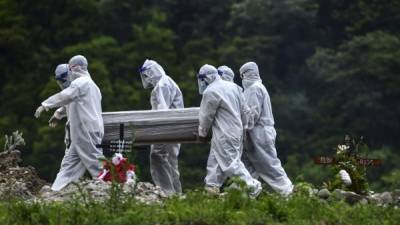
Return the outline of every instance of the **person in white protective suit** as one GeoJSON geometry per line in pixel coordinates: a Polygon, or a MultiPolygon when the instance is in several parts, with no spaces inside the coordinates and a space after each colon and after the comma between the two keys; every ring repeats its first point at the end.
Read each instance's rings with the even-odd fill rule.
{"type": "Polygon", "coordinates": [[[257,64],[253,62],[249,62],[240,67],[240,75],[242,79],[242,83],[244,90],[244,97],[247,105],[251,111],[251,115],[248,119],[248,132],[243,155],[243,161],[251,174],[256,178],[260,177],[277,192],[284,196],[287,196],[293,192],[293,185],[283,168],[280,161],[277,156],[275,145],[276,133],[274,126],[274,121],[270,99],[269,95],[259,75],[259,72],[257,64]]]}
{"type": "Polygon", "coordinates": [[[76,181],[83,176],[87,169],[92,177],[96,178],[99,174],[101,170],[99,159],[104,157],[101,150],[95,146],[101,143],[104,132],[101,102],[102,97],[99,89],[92,79],[87,69],[88,63],[84,56],[78,55],[71,58],[69,62],[69,71],[72,82],[67,88],[43,101],[41,105],[35,112],[35,117],[38,118],[43,111],[52,108],[64,106],[68,106],[68,115],[70,127],[71,144],[67,150],[61,164],[60,170],[51,188],[55,191],[59,191],[70,183],[76,181]]]}
{"type": "Polygon", "coordinates": [[[241,148],[243,139],[243,130],[242,117],[244,117],[244,101],[240,94],[241,90],[234,84],[221,79],[215,67],[206,64],[200,68],[198,76],[199,92],[203,95],[200,106],[198,136],[204,140],[211,130],[212,136],[210,152],[207,163],[207,174],[205,180],[206,190],[213,192],[218,192],[224,181],[229,177],[237,176],[244,181],[251,191],[250,195],[255,197],[262,191],[261,183],[252,177],[245,167],[241,160],[241,148]]]}
{"type": "Polygon", "coordinates": [[[225,65],[221,66],[220,66],[216,69],[218,70],[218,74],[220,75],[223,80],[231,82],[234,82],[234,73],[232,69],[225,65]]]}
{"type": "MultiPolygon", "coordinates": [[[[61,90],[63,90],[69,86],[71,82],[71,77],[69,73],[68,74],[69,69],[68,64],[60,64],[56,67],[55,74],[55,79],[58,85],[60,86],[61,90]]],[[[66,108],[69,106],[62,106],[56,110],[49,120],[49,126],[53,128],[57,126],[58,122],[64,118],[69,116],[67,114],[68,109],[66,108]]],[[[64,141],[67,149],[69,148],[70,142],[69,122],[67,118],[67,121],[65,127],[65,136],[64,141]]]]}
{"type": "MultiPolygon", "coordinates": [[[[183,95],[177,84],[167,75],[162,67],[155,61],[146,59],[143,65],[139,70],[144,88],[153,88],[150,99],[152,110],[160,110],[184,108],[183,95]]],[[[178,194],[182,192],[178,167],[178,157],[180,149],[180,144],[156,144],[151,145],[150,154],[150,172],[155,185],[159,186],[166,195],[178,194]]]]}

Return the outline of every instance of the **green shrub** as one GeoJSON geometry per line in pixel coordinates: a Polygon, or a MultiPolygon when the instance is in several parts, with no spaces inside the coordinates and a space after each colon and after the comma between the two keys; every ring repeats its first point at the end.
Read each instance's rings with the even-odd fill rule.
{"type": "Polygon", "coordinates": [[[365,151],[368,147],[364,143],[362,137],[357,140],[352,138],[346,134],[345,139],[343,144],[339,144],[336,149],[336,158],[335,156],[336,163],[333,167],[333,171],[335,175],[334,179],[326,183],[325,185],[328,189],[332,191],[335,189],[342,189],[355,192],[359,194],[368,194],[369,187],[366,175],[366,166],[359,164],[359,154],[363,148],[365,151]],[[345,170],[349,175],[351,179],[351,185],[348,186],[344,184],[338,174],[340,170],[345,170]]]}

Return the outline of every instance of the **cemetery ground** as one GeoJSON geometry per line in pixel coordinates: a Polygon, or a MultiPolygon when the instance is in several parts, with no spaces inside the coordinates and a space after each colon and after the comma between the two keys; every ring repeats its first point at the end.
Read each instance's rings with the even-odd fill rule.
{"type": "Polygon", "coordinates": [[[260,196],[256,199],[249,198],[240,182],[236,182],[238,188],[230,188],[228,183],[222,195],[212,195],[205,193],[201,186],[197,189],[186,189],[182,196],[167,197],[162,194],[159,189],[149,183],[139,182],[129,185],[123,185],[90,180],[83,180],[75,184],[70,185],[58,193],[52,192],[39,177],[33,167],[24,167],[19,165],[20,158],[17,150],[1,152],[0,159],[0,164],[5,166],[0,167],[0,224],[142,224],[191,224],[202,225],[237,224],[334,224],[399,224],[400,218],[400,190],[364,195],[338,189],[333,191],[325,189],[320,190],[307,183],[296,183],[296,192],[289,197],[284,198],[268,190],[266,186],[260,196]]]}
{"type": "Polygon", "coordinates": [[[333,197],[323,200],[316,195],[310,195],[306,192],[300,191],[287,198],[283,198],[274,194],[264,192],[256,199],[251,199],[241,191],[235,189],[228,191],[224,196],[211,196],[200,190],[187,190],[183,196],[162,199],[159,203],[144,203],[137,200],[132,196],[123,196],[115,195],[101,202],[81,196],[66,202],[28,202],[14,199],[2,200],[0,204],[0,224],[142,224],[190,224],[205,225],[228,224],[339,224],[399,224],[400,214],[397,206],[372,204],[362,202],[351,204],[333,197]]]}

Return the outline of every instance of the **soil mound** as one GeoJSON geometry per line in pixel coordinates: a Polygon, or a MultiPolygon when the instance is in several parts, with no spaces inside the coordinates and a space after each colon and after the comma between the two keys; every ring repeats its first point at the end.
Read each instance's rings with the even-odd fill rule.
{"type": "Polygon", "coordinates": [[[23,167],[19,165],[22,161],[21,157],[21,152],[17,150],[12,150],[10,151],[0,152],[0,198],[13,197],[25,199],[31,198],[35,196],[41,189],[46,183],[46,182],[39,177],[37,172],[35,168],[31,166],[23,167]]]}

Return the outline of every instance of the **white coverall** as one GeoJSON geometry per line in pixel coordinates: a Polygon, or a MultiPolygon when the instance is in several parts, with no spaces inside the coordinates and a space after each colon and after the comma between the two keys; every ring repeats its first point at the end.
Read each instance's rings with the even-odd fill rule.
{"type": "Polygon", "coordinates": [[[60,170],[51,188],[56,191],[60,190],[66,186],[71,182],[76,181],[83,176],[87,168],[93,178],[96,178],[101,170],[99,159],[103,157],[102,150],[96,147],[97,144],[101,144],[104,132],[101,103],[102,96],[98,87],[93,81],[88,72],[73,80],[69,87],[58,93],[50,97],[41,104],[46,108],[54,108],[68,105],[68,116],[70,128],[71,143],[69,148],[68,148],[62,161],[60,170]]]}
{"type": "Polygon", "coordinates": [[[219,188],[227,177],[237,176],[245,182],[250,189],[252,189],[252,194],[257,195],[261,190],[261,186],[260,182],[252,178],[250,174],[246,169],[241,160],[241,148],[243,139],[243,129],[242,118],[244,115],[243,109],[244,103],[240,93],[240,89],[233,83],[222,80],[218,74],[216,68],[209,65],[205,65],[200,70],[200,75],[205,70],[208,75],[210,70],[215,70],[215,73],[206,76],[211,78],[207,80],[208,85],[203,94],[199,115],[199,128],[198,132],[200,137],[206,137],[212,128],[212,136],[210,152],[207,164],[207,175],[205,179],[206,186],[215,187],[219,188]]]}
{"type": "MultiPolygon", "coordinates": [[[[219,76],[220,75],[222,80],[235,84],[239,90],[239,93],[242,104],[243,103],[245,103],[243,95],[243,91],[242,87],[241,87],[235,83],[234,82],[234,72],[227,66],[224,65],[217,68],[219,76]]],[[[216,170],[215,168],[214,172],[208,174],[208,178],[207,178],[212,184],[213,187],[221,187],[223,184],[226,178],[223,174],[222,170],[216,170]]],[[[247,106],[244,104],[242,110],[241,116],[243,128],[243,132],[244,136],[246,134],[247,124],[247,119],[249,115],[250,112],[247,106]]],[[[240,152],[241,155],[242,153],[243,145],[241,145],[240,152]]]]}
{"type": "Polygon", "coordinates": [[[259,76],[257,64],[251,62],[243,65],[240,70],[243,77],[244,96],[247,106],[251,109],[252,115],[248,120],[248,134],[243,155],[243,161],[251,174],[255,177],[260,177],[276,191],[284,196],[289,195],[293,190],[293,185],[283,168],[277,154],[275,146],[276,132],[274,126],[274,121],[270,99],[269,95],[259,76]]]}
{"type": "MultiPolygon", "coordinates": [[[[69,148],[70,144],[70,123],[68,117],[68,105],[64,106],[63,106],[57,109],[53,115],[54,118],[55,116],[57,120],[60,120],[64,118],[68,118],[67,119],[65,126],[65,135],[64,142],[66,146],[66,148],[69,148]]],[[[54,125],[49,125],[52,126],[56,126],[54,125]]]]}
{"type": "MultiPolygon", "coordinates": [[[[180,144],[156,144],[151,145],[150,154],[150,170],[152,177],[154,183],[162,189],[165,194],[169,195],[182,192],[178,167],[178,157],[180,149],[180,144]]],[[[142,68],[145,68],[143,73],[149,76],[146,78],[142,77],[145,88],[147,83],[151,83],[154,87],[151,93],[150,102],[153,110],[160,110],[184,108],[183,96],[177,84],[169,77],[158,63],[152,60],[146,60],[142,68]]]]}

